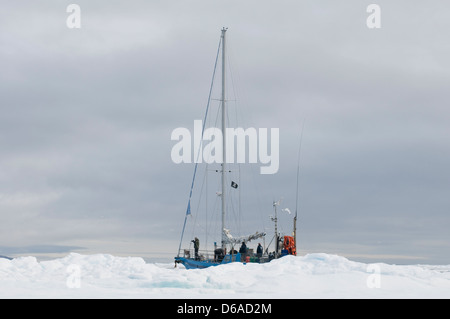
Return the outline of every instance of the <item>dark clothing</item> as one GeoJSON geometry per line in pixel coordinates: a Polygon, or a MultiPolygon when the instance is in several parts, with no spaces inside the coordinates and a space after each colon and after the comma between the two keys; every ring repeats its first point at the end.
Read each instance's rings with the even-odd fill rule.
{"type": "Polygon", "coordinates": [[[245,243],[243,241],[242,244],[239,250],[239,252],[241,255],[241,262],[246,262],[247,251],[247,247],[245,243]]]}
{"type": "Polygon", "coordinates": [[[199,240],[196,236],[194,240],[191,241],[194,243],[195,256],[195,260],[198,260],[199,258],[198,252],[199,250],[199,240]]]}
{"type": "Polygon", "coordinates": [[[239,253],[244,254],[248,253],[247,252],[247,247],[245,243],[243,242],[239,250],[239,253]]]}
{"type": "Polygon", "coordinates": [[[214,261],[218,262],[222,262],[223,259],[225,254],[224,255],[224,250],[222,248],[218,248],[214,250],[214,261]]]}
{"type": "Polygon", "coordinates": [[[258,243],[257,252],[257,257],[261,257],[263,252],[263,248],[260,243],[259,245],[258,243]]]}

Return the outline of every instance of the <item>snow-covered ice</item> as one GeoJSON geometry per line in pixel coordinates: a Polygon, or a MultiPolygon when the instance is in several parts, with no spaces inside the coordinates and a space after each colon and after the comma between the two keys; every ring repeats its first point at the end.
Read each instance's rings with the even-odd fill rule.
{"type": "Polygon", "coordinates": [[[35,257],[20,257],[12,260],[0,259],[0,298],[189,298],[371,298],[450,298],[450,266],[409,265],[405,266],[380,263],[368,264],[351,261],[341,256],[326,254],[310,254],[303,256],[287,256],[266,264],[246,264],[236,263],[199,270],[187,270],[182,267],[174,268],[174,263],[147,263],[140,257],[119,257],[105,254],[85,255],[72,253],[63,258],[39,262],[35,257]]]}

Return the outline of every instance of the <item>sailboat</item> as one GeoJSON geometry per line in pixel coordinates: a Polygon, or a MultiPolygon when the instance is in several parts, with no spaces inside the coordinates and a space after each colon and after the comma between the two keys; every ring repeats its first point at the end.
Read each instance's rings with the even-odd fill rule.
{"type": "MultiPolygon", "coordinates": [[[[257,232],[251,235],[236,237],[232,236],[230,229],[226,228],[227,201],[228,191],[226,180],[226,174],[228,171],[226,159],[225,134],[222,134],[222,160],[220,169],[215,172],[220,172],[221,176],[220,191],[215,194],[220,197],[221,205],[221,232],[218,236],[220,239],[220,244],[214,243],[214,248],[210,250],[199,250],[199,241],[197,237],[190,241],[189,248],[181,248],[186,226],[186,222],[191,213],[191,202],[195,178],[197,173],[198,161],[196,161],[182,232],[177,256],[175,258],[175,267],[179,264],[184,265],[186,269],[191,269],[204,268],[236,262],[248,263],[251,262],[264,263],[281,257],[287,255],[296,255],[296,231],[297,209],[294,218],[294,230],[292,236],[282,236],[278,233],[277,226],[278,220],[277,211],[280,201],[273,202],[273,207],[276,215],[271,219],[275,224],[275,250],[269,254],[268,249],[259,252],[259,247],[256,253],[241,250],[237,251],[235,248],[256,239],[264,239],[266,235],[265,231],[257,232]],[[194,249],[191,248],[193,243],[194,249]]],[[[220,50],[221,48],[221,96],[220,100],[221,116],[221,124],[222,132],[225,132],[226,126],[226,94],[225,90],[226,56],[226,36],[227,28],[222,28],[219,46],[217,53],[215,66],[213,74],[213,82],[220,50]]],[[[211,97],[212,84],[211,84],[205,120],[208,112],[209,104],[211,97]]],[[[231,188],[237,188],[237,184],[232,181],[231,188]]],[[[204,122],[203,124],[202,136],[204,129],[204,122]]]]}

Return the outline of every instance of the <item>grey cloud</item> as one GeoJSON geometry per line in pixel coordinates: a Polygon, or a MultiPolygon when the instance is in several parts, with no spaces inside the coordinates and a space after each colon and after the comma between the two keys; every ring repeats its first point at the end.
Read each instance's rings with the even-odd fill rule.
{"type": "MultiPolygon", "coordinates": [[[[56,245],[85,248],[87,243],[114,248],[115,243],[126,238],[153,251],[175,251],[185,209],[193,165],[172,163],[170,132],[177,127],[191,127],[195,119],[202,119],[221,26],[229,26],[230,62],[239,110],[246,118],[245,126],[280,128],[280,171],[275,176],[255,176],[259,196],[248,191],[242,205],[250,212],[256,206],[266,220],[263,227],[270,228],[271,201],[283,197],[286,207],[295,207],[295,180],[299,134],[303,122],[305,126],[302,144],[300,191],[300,221],[301,251],[338,251],[343,254],[406,255],[432,262],[450,262],[443,257],[448,251],[448,168],[449,157],[448,142],[450,113],[446,107],[448,77],[448,6],[440,2],[379,2],[382,9],[382,29],[370,31],[365,25],[366,5],[356,1],[341,3],[245,1],[216,4],[206,1],[123,2],[107,3],[79,1],[82,11],[82,29],[72,31],[65,26],[66,5],[40,1],[25,6],[18,3],[6,3],[1,13],[0,56],[2,73],[0,77],[0,165],[0,242],[5,246],[56,245]]],[[[248,219],[244,219],[242,226],[254,227],[248,219]]],[[[286,218],[285,230],[291,227],[286,218]]]]}

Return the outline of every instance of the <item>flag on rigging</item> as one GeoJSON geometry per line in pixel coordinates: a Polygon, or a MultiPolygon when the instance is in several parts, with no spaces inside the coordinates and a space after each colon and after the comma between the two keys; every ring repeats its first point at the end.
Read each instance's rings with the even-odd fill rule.
{"type": "Polygon", "coordinates": [[[237,189],[238,188],[238,184],[233,181],[231,183],[231,187],[237,189]]]}
{"type": "Polygon", "coordinates": [[[186,211],[186,215],[190,215],[191,213],[190,200],[188,202],[188,206],[186,211]]]}

